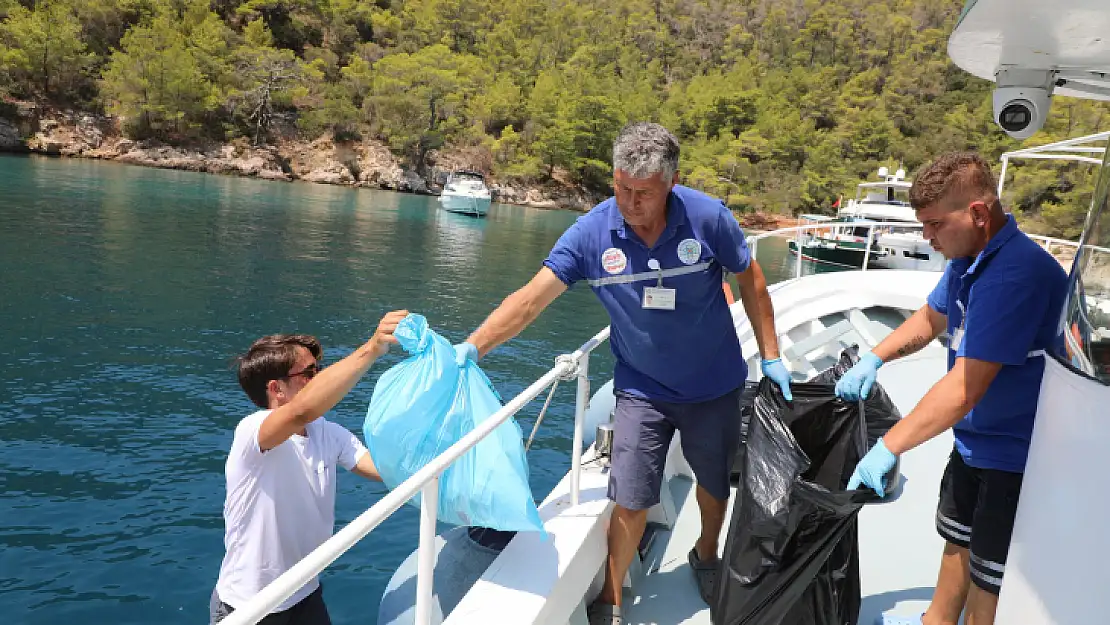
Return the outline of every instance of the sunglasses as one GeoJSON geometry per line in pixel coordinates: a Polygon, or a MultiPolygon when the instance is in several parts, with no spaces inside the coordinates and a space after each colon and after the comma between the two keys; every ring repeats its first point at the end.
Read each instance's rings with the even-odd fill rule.
{"type": "Polygon", "coordinates": [[[284,377],[289,378],[300,376],[304,376],[306,380],[310,380],[319,372],[320,368],[318,364],[312,364],[307,366],[303,369],[295,373],[289,373],[284,377]]]}

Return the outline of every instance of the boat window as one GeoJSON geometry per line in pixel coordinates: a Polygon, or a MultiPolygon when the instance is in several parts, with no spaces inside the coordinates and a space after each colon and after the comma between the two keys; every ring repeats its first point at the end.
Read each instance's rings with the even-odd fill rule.
{"type": "Polygon", "coordinates": [[[1110,187],[1110,149],[1101,168],[1080,247],[1072,264],[1067,301],[1064,314],[1064,324],[1067,364],[1110,386],[1110,216],[1107,205],[1110,187]]]}

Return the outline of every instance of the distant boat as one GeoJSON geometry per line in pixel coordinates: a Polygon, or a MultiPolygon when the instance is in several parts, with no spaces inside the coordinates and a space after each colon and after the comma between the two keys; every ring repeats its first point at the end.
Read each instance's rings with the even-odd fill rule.
{"type": "Polygon", "coordinates": [[[481,217],[486,215],[491,204],[491,194],[481,173],[463,170],[451,172],[440,196],[440,203],[443,209],[451,212],[481,217]]]}
{"type": "Polygon", "coordinates": [[[859,183],[855,198],[838,211],[837,219],[814,215],[802,215],[805,222],[827,222],[829,227],[809,232],[788,243],[790,252],[797,255],[800,246],[803,259],[827,266],[853,269],[863,267],[865,254],[868,266],[879,268],[920,270],[933,271],[943,269],[945,260],[941,254],[935,251],[919,231],[921,227],[909,202],[907,196],[911,183],[905,180],[905,172],[900,169],[893,174],[884,166],[877,171],[881,181],[859,183]]]}
{"type": "Polygon", "coordinates": [[[795,238],[787,242],[790,254],[797,255],[800,249],[802,259],[833,270],[844,269],[858,269],[863,267],[865,254],[869,257],[868,266],[875,266],[882,252],[875,248],[868,249],[867,238],[870,228],[868,224],[855,225],[850,221],[841,221],[828,216],[805,214],[800,216],[803,225],[828,225],[812,231],[795,231],[795,238]]]}
{"type": "Polygon", "coordinates": [[[916,228],[885,227],[876,229],[872,246],[880,255],[875,261],[877,267],[893,269],[942,270],[946,262],[942,254],[934,250],[919,230],[920,224],[908,200],[908,193],[912,183],[905,179],[905,171],[900,169],[890,176],[887,168],[881,167],[877,173],[882,182],[865,182],[857,185],[857,197],[837,213],[841,219],[894,223],[903,222],[916,228]]]}

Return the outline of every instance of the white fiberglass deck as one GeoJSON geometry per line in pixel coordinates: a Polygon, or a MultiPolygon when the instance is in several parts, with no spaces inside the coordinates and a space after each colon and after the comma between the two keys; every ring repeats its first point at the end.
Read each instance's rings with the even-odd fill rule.
{"type": "MultiPolygon", "coordinates": [[[[928,605],[936,578],[943,543],[933,527],[940,478],[952,446],[951,433],[945,433],[902,457],[903,488],[894,501],[866,506],[860,513],[860,562],[863,599],[859,624],[869,625],[883,612],[908,616],[921,613],[928,605]]],[[[629,625],[652,624],[710,624],[709,610],[698,594],[686,557],[701,529],[691,481],[687,477],[673,476],[669,483],[679,511],[674,529],[659,536],[645,565],[646,575],[625,598],[625,623],[629,625]]],[[[946,370],[946,348],[935,342],[915,356],[883,365],[877,380],[889,393],[903,415],[907,415],[930,387],[946,370]]],[[[724,550],[727,522],[719,543],[724,550]]]]}

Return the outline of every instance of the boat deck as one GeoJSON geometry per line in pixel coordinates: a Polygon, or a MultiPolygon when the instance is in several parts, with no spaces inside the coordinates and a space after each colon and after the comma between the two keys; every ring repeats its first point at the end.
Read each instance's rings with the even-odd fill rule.
{"type": "MultiPolygon", "coordinates": [[[[943,543],[933,526],[940,479],[953,444],[950,432],[938,437],[902,457],[903,485],[893,501],[865,506],[859,518],[861,584],[863,597],[859,625],[871,625],[881,613],[909,616],[922,613],[930,601],[937,574],[943,543]]],[[[710,625],[709,608],[700,598],[686,557],[700,531],[700,522],[692,483],[687,477],[675,476],[669,482],[679,512],[672,530],[658,536],[644,564],[644,575],[625,596],[624,621],[627,625],[668,624],[710,625]]],[[[936,342],[912,357],[887,364],[879,372],[878,381],[889,393],[903,415],[908,414],[934,382],[942,377],[946,369],[946,349],[936,342]]],[[[728,529],[726,522],[720,543],[723,550],[728,529]]]]}

